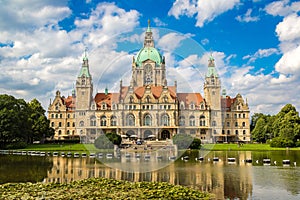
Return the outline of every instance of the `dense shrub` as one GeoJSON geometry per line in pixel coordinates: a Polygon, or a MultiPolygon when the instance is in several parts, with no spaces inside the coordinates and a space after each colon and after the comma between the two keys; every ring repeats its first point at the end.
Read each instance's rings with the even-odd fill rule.
{"type": "Polygon", "coordinates": [[[189,149],[187,148],[194,149],[200,149],[201,147],[201,140],[197,138],[195,138],[189,135],[184,133],[182,133],[175,135],[173,138],[173,144],[176,144],[178,149],[189,149]]]}
{"type": "Polygon", "coordinates": [[[95,141],[94,146],[99,149],[113,149],[114,147],[114,145],[120,145],[122,140],[121,136],[115,133],[106,133],[108,134],[103,134],[98,137],[95,141]]]}
{"type": "Polygon", "coordinates": [[[272,138],[274,139],[270,140],[270,146],[273,147],[294,147],[295,145],[295,144],[292,140],[288,140],[280,137],[275,137],[277,138],[272,138]]]}

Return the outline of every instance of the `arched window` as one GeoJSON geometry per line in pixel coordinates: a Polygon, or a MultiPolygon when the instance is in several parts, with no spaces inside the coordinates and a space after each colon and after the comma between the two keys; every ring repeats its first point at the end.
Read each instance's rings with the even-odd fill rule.
{"type": "Polygon", "coordinates": [[[185,117],[183,116],[179,116],[179,126],[185,126],[185,117]]]}
{"type": "Polygon", "coordinates": [[[58,135],[61,135],[61,130],[59,130],[58,133],[58,135]]]}
{"type": "Polygon", "coordinates": [[[60,114],[60,118],[62,118],[62,114],[60,114]]]}
{"type": "Polygon", "coordinates": [[[195,117],[194,116],[190,116],[189,121],[189,125],[191,126],[195,126],[195,117]]]}
{"type": "Polygon", "coordinates": [[[151,121],[152,123],[152,119],[150,114],[146,114],[144,117],[144,126],[151,126],[152,125],[151,121]]]}
{"type": "Polygon", "coordinates": [[[163,114],[161,118],[161,125],[164,126],[169,126],[170,125],[169,121],[169,117],[168,114],[163,114]]]}
{"type": "Polygon", "coordinates": [[[227,130],[227,134],[230,135],[230,130],[227,130]]]}
{"type": "Polygon", "coordinates": [[[246,125],[246,123],[244,122],[242,122],[242,126],[245,127],[246,125]]]}
{"type": "Polygon", "coordinates": [[[70,122],[67,122],[67,127],[70,127],[70,122]]]}
{"type": "Polygon", "coordinates": [[[204,106],[205,105],[201,104],[200,109],[203,110],[204,110],[204,106]]]}
{"type": "Polygon", "coordinates": [[[62,125],[62,122],[59,122],[59,127],[63,126],[62,125]]]}
{"type": "Polygon", "coordinates": [[[91,116],[90,121],[90,126],[96,126],[96,117],[95,116],[91,116]]]}
{"type": "Polygon", "coordinates": [[[75,127],[75,122],[73,122],[72,126],[75,127]]]}
{"type": "Polygon", "coordinates": [[[126,125],[129,126],[135,126],[135,118],[133,114],[128,114],[126,120],[126,125]]]}
{"type": "Polygon", "coordinates": [[[69,115],[68,113],[67,118],[70,118],[70,114],[69,115]]]}
{"type": "Polygon", "coordinates": [[[116,126],[117,124],[117,117],[113,115],[112,117],[111,115],[111,126],[116,126]]]}
{"type": "Polygon", "coordinates": [[[238,135],[238,130],[235,130],[236,135],[238,135]]]}
{"type": "Polygon", "coordinates": [[[235,127],[238,127],[238,122],[235,122],[235,127]]]}
{"type": "Polygon", "coordinates": [[[67,135],[71,134],[70,133],[69,129],[68,131],[67,129],[67,135]]]}
{"type": "Polygon", "coordinates": [[[212,126],[217,126],[216,121],[212,121],[212,126]]]}
{"type": "Polygon", "coordinates": [[[80,127],[83,127],[84,125],[84,121],[80,121],[79,124],[80,127]]]}
{"type": "Polygon", "coordinates": [[[101,116],[100,121],[100,126],[106,126],[107,125],[106,122],[106,116],[101,116]]]}
{"type": "Polygon", "coordinates": [[[58,118],[58,114],[57,115],[56,113],[55,118],[58,118]]]}
{"type": "Polygon", "coordinates": [[[55,126],[54,122],[51,122],[51,126],[54,127],[55,126]]]}
{"type": "Polygon", "coordinates": [[[51,118],[54,118],[54,114],[51,114],[51,118]]]}
{"type": "Polygon", "coordinates": [[[243,135],[246,135],[246,130],[243,130],[243,135]]]}
{"type": "Polygon", "coordinates": [[[200,117],[200,126],[205,126],[206,122],[205,124],[205,117],[206,116],[202,115],[200,117]]]}

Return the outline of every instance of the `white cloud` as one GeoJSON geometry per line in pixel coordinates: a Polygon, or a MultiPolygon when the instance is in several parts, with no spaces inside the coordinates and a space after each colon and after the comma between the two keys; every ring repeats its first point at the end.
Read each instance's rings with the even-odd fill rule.
{"type": "Polygon", "coordinates": [[[261,58],[268,57],[274,54],[279,54],[279,50],[275,48],[270,48],[268,49],[260,49],[252,55],[247,55],[242,58],[245,59],[249,59],[249,62],[248,63],[254,62],[256,59],[261,58]]]}
{"type": "Polygon", "coordinates": [[[153,19],[154,22],[156,26],[167,26],[167,24],[162,21],[157,17],[153,19]]]}
{"type": "Polygon", "coordinates": [[[300,38],[300,28],[299,30],[300,24],[300,16],[299,16],[296,14],[291,14],[283,19],[283,21],[279,23],[276,27],[276,32],[278,37],[281,42],[288,41],[293,41],[300,38]]]}
{"type": "Polygon", "coordinates": [[[193,35],[191,34],[181,34],[173,32],[171,33],[169,33],[163,36],[158,40],[157,45],[160,48],[164,51],[173,51],[178,47],[179,47],[182,40],[189,38],[193,35]]]}
{"type": "Polygon", "coordinates": [[[276,1],[269,4],[265,7],[265,11],[269,14],[275,16],[287,16],[293,13],[300,11],[300,2],[294,2],[289,5],[289,0],[282,0],[280,1],[276,1]]]}
{"type": "Polygon", "coordinates": [[[291,74],[295,74],[300,76],[300,44],[298,47],[289,51],[284,53],[284,54],[276,64],[275,67],[276,70],[281,73],[287,75],[291,74]]]}
{"type": "Polygon", "coordinates": [[[196,1],[194,0],[176,0],[173,4],[172,8],[169,10],[168,14],[169,16],[172,15],[177,19],[182,15],[187,15],[185,16],[192,17],[197,11],[196,6],[196,1]]]}
{"type": "Polygon", "coordinates": [[[66,95],[70,94],[78,72],[81,65],[81,54],[87,45],[90,55],[90,69],[93,74],[96,90],[99,80],[103,72],[109,74],[105,81],[112,84],[118,76],[112,76],[120,73],[120,77],[130,69],[132,57],[126,52],[118,52],[113,49],[117,46],[116,42],[119,38],[121,33],[133,30],[138,24],[139,12],[132,10],[126,11],[117,7],[116,5],[107,3],[100,3],[91,13],[86,15],[88,18],[84,20],[76,19],[76,23],[77,27],[68,32],[60,27],[58,22],[64,19],[70,15],[71,11],[67,6],[67,1],[58,1],[47,0],[29,4],[28,2],[10,1],[2,6],[0,10],[6,12],[0,12],[0,42],[8,45],[0,47],[0,93],[8,93],[17,97],[29,100],[36,98],[40,100],[46,109],[50,98],[53,98],[56,90],[61,90],[62,94],[66,95]],[[7,18],[7,13],[13,14],[13,18],[7,18]]]}
{"type": "Polygon", "coordinates": [[[250,22],[254,22],[259,20],[259,17],[255,16],[251,16],[252,12],[252,9],[248,9],[244,16],[239,15],[239,16],[236,17],[236,20],[240,22],[248,22],[246,23],[250,22]]]}
{"type": "Polygon", "coordinates": [[[209,39],[205,38],[206,39],[202,39],[201,42],[202,45],[206,45],[209,44],[209,39]]]}
{"type": "Polygon", "coordinates": [[[61,20],[67,17],[71,14],[71,10],[67,6],[67,0],[56,1],[46,0],[40,1],[36,0],[31,2],[25,1],[12,0],[1,3],[0,12],[0,29],[3,30],[16,31],[28,29],[32,30],[33,28],[42,26],[50,24],[57,24],[61,20]]]}
{"type": "Polygon", "coordinates": [[[238,0],[213,0],[215,1],[207,0],[193,0],[189,1],[183,0],[176,0],[173,4],[172,8],[169,10],[168,15],[172,15],[173,16],[178,20],[181,15],[185,15],[189,17],[193,17],[196,13],[197,14],[196,18],[197,22],[196,21],[196,26],[201,27],[203,27],[205,23],[207,23],[211,21],[216,17],[221,14],[230,10],[240,3],[240,1],[238,0]]]}

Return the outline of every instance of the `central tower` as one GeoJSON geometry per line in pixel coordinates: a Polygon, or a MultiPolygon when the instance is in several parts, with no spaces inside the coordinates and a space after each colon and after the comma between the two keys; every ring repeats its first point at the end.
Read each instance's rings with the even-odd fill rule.
{"type": "Polygon", "coordinates": [[[144,44],[143,48],[138,52],[136,59],[133,56],[132,69],[132,76],[130,84],[131,87],[138,87],[150,85],[161,86],[167,86],[165,67],[165,61],[159,52],[155,47],[153,38],[153,34],[151,30],[150,24],[150,20],[148,20],[148,25],[147,29],[145,33],[144,44]]]}

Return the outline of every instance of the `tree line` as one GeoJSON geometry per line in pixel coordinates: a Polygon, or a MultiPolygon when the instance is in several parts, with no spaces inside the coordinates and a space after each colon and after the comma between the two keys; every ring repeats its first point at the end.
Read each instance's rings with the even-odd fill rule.
{"type": "Polygon", "coordinates": [[[251,125],[252,140],[256,142],[269,143],[271,147],[296,147],[294,146],[300,147],[300,119],[299,114],[294,106],[290,104],[286,104],[276,115],[267,115],[260,113],[256,113],[252,116],[251,125]]]}
{"type": "Polygon", "coordinates": [[[13,96],[5,94],[0,95],[0,149],[19,148],[23,148],[35,141],[39,141],[43,142],[44,138],[51,137],[54,135],[54,129],[50,128],[49,121],[45,115],[45,111],[40,103],[37,99],[27,102],[23,99],[17,99],[13,96]]]}

